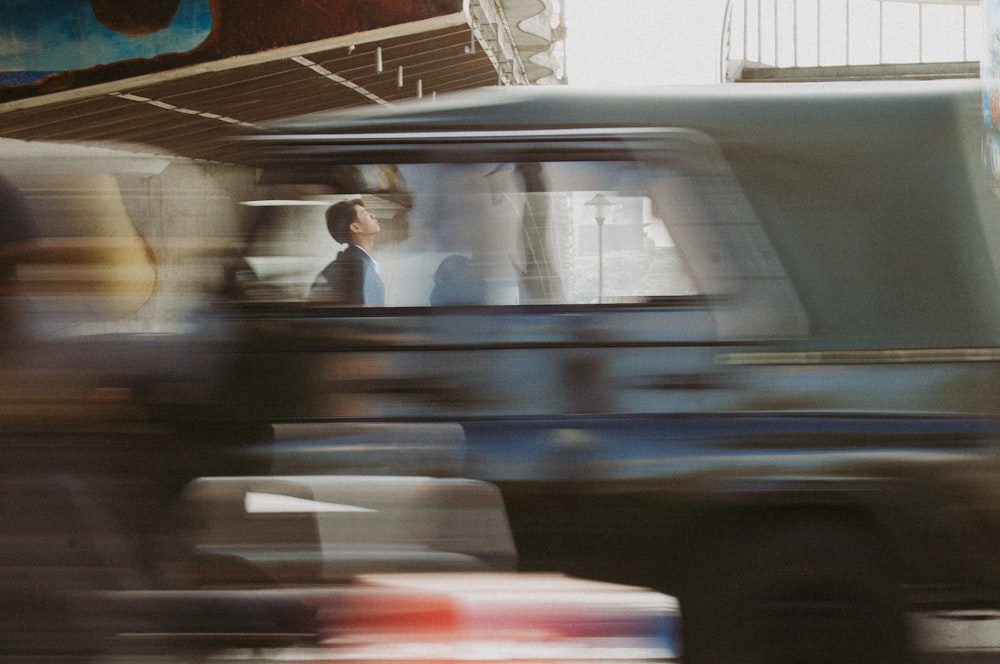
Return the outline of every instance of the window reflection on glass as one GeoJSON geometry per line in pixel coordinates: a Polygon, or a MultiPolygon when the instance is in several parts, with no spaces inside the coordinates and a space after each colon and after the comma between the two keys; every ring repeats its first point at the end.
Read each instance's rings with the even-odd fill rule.
{"type": "Polygon", "coordinates": [[[657,298],[695,294],[696,290],[668,228],[671,223],[692,223],[683,217],[697,215],[696,206],[669,203],[689,188],[683,177],[627,162],[565,162],[537,163],[410,164],[354,169],[349,184],[338,186],[336,195],[320,185],[285,185],[262,191],[258,201],[248,201],[256,217],[246,256],[243,296],[252,299],[306,300],[315,276],[346,246],[333,240],[327,228],[326,209],[339,200],[361,199],[365,210],[376,216],[381,227],[371,252],[385,286],[387,306],[552,305],[643,303],[657,298]],[[613,203],[599,225],[590,201],[599,194],[613,203]]]}

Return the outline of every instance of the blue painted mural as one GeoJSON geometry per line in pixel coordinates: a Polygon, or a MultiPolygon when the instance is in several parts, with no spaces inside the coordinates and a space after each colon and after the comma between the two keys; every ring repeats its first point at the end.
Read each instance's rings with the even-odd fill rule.
{"type": "Polygon", "coordinates": [[[212,22],[209,0],[165,0],[148,2],[132,0],[0,0],[0,85],[18,85],[33,82],[51,74],[136,58],[152,58],[165,53],[185,53],[197,47],[211,34],[212,22]]]}

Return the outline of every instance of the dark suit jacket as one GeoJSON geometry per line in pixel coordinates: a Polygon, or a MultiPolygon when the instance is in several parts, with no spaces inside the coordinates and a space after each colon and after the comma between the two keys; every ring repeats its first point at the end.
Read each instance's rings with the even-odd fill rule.
{"type": "Polygon", "coordinates": [[[336,258],[320,273],[310,289],[310,298],[346,305],[363,306],[383,306],[385,299],[384,285],[376,269],[374,261],[362,248],[352,244],[338,254],[336,258]]]}

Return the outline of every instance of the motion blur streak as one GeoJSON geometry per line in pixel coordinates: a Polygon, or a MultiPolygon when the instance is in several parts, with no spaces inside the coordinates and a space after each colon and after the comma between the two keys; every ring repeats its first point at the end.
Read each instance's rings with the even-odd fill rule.
{"type": "Polygon", "coordinates": [[[892,84],[744,85],[606,93],[561,89],[490,89],[406,104],[292,118],[235,140],[243,165],[204,163],[119,148],[17,144],[0,155],[0,595],[0,656],[79,657],[161,655],[208,659],[332,660],[671,660],[700,663],[826,661],[898,664],[926,643],[939,614],[1000,606],[1000,170],[985,168],[983,90],[968,82],[914,81],[892,84]]]}

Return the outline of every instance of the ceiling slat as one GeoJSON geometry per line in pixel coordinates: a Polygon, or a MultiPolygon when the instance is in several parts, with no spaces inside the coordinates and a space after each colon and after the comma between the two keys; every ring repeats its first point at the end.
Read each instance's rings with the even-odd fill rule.
{"type": "Polygon", "coordinates": [[[0,104],[0,137],[34,140],[86,142],[113,141],[146,145],[182,156],[223,162],[238,161],[245,151],[232,140],[266,122],[290,116],[375,103],[379,100],[392,103],[416,97],[419,81],[423,95],[497,84],[497,73],[482,49],[469,49],[472,38],[469,26],[433,23],[408,34],[404,25],[390,32],[380,32],[377,39],[362,35],[296,47],[241,60],[238,66],[209,65],[191,68],[185,76],[175,71],[95,87],[92,95],[81,89],[70,95],[53,95],[51,103],[33,100],[31,104],[0,104]],[[382,48],[383,73],[376,72],[375,52],[382,48]],[[398,86],[397,67],[403,67],[403,87],[398,86]]]}

